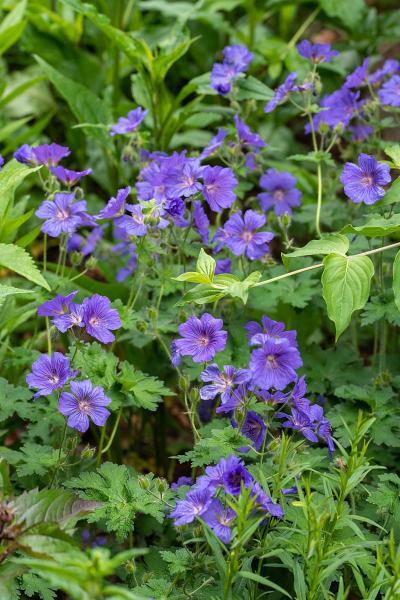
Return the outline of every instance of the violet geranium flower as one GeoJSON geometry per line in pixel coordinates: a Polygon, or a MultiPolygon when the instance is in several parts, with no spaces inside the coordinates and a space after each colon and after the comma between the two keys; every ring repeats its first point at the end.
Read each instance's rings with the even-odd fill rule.
{"type": "Polygon", "coordinates": [[[210,222],[207,215],[204,210],[202,204],[200,200],[195,200],[193,203],[193,221],[194,227],[200,236],[203,244],[208,244],[209,238],[210,222]]]}
{"type": "Polygon", "coordinates": [[[304,40],[297,45],[297,49],[300,55],[315,64],[319,64],[323,62],[330,62],[334,56],[338,56],[339,52],[335,50],[331,50],[331,45],[318,43],[313,44],[308,40],[304,40]]]}
{"type": "Polygon", "coordinates": [[[223,474],[222,479],[223,486],[226,492],[235,496],[239,495],[242,487],[247,487],[254,481],[250,473],[244,465],[243,461],[239,459],[236,456],[232,455],[227,460],[228,464],[223,474]]]}
{"type": "Polygon", "coordinates": [[[69,294],[65,296],[63,295],[58,295],[54,298],[41,304],[38,308],[37,312],[39,316],[50,317],[55,317],[59,315],[62,315],[68,312],[70,306],[78,292],[74,291],[69,294]]]}
{"type": "Polygon", "coordinates": [[[184,323],[180,325],[178,331],[182,338],[174,340],[174,346],[176,353],[181,356],[191,356],[194,362],[208,362],[213,359],[216,353],[225,349],[227,338],[227,332],[222,330],[223,322],[221,319],[215,319],[210,313],[205,313],[199,318],[192,316],[184,323]]]}
{"type": "Polygon", "coordinates": [[[383,186],[388,184],[391,181],[389,164],[379,163],[373,156],[361,153],[358,158],[358,165],[349,162],[345,164],[340,180],[344,187],[344,191],[351,201],[357,204],[363,202],[368,205],[372,205],[383,197],[385,193],[383,186]]]}
{"type": "Polygon", "coordinates": [[[178,500],[174,509],[170,514],[170,517],[174,519],[174,523],[176,526],[189,524],[197,517],[202,515],[208,508],[212,500],[212,491],[206,488],[198,489],[194,488],[188,492],[183,500],[178,500]]]}
{"type": "Polygon", "coordinates": [[[259,134],[252,132],[248,125],[244,121],[240,119],[237,113],[234,117],[234,120],[240,144],[244,146],[248,146],[254,148],[263,148],[267,145],[264,141],[259,134]]]}
{"type": "Polygon", "coordinates": [[[213,531],[220,540],[226,544],[231,541],[232,533],[231,528],[236,515],[236,513],[230,506],[224,507],[219,499],[215,498],[212,501],[205,512],[201,516],[201,517],[213,531]]]}
{"type": "Polygon", "coordinates": [[[200,391],[200,396],[202,400],[211,400],[220,394],[222,403],[226,402],[230,397],[235,386],[248,382],[251,378],[251,374],[249,370],[245,369],[236,369],[235,367],[228,365],[224,365],[222,372],[216,364],[211,364],[201,373],[201,380],[204,382],[211,382],[209,385],[203,386],[200,391]]]}
{"type": "Polygon", "coordinates": [[[378,93],[382,105],[387,106],[400,107],[400,75],[393,75],[388,81],[384,83],[378,93]]]}
{"type": "Polygon", "coordinates": [[[253,383],[262,389],[274,388],[277,390],[282,390],[290,383],[297,380],[296,369],[302,366],[302,362],[299,351],[286,340],[274,340],[270,339],[265,341],[261,347],[257,348],[252,351],[249,365],[253,375],[253,383]]]}
{"type": "Polygon", "coordinates": [[[269,113],[273,111],[276,107],[286,99],[290,92],[295,91],[298,87],[294,85],[297,78],[297,73],[294,72],[289,74],[285,81],[275,90],[274,95],[270,101],[265,105],[264,110],[265,113],[269,113]]]}
{"type": "Polygon", "coordinates": [[[266,219],[265,215],[260,214],[250,209],[243,214],[240,211],[232,215],[225,224],[224,229],[226,236],[224,243],[236,256],[246,255],[251,260],[255,260],[260,258],[269,252],[269,248],[268,243],[274,238],[274,234],[270,232],[262,232],[258,230],[265,225],[266,219]]]}
{"type": "Polygon", "coordinates": [[[250,345],[257,345],[258,343],[262,343],[269,338],[275,341],[286,340],[288,341],[290,345],[297,348],[297,333],[295,330],[285,331],[285,324],[274,320],[264,315],[261,320],[262,325],[255,321],[251,321],[246,324],[245,327],[249,339],[250,345]]]}
{"type": "Polygon", "coordinates": [[[26,376],[26,382],[30,388],[39,389],[34,395],[35,399],[40,396],[48,396],[54,391],[63,387],[70,378],[74,376],[77,372],[70,371],[70,359],[59,352],[55,352],[52,356],[42,354],[32,365],[32,372],[26,376]]]}
{"type": "Polygon", "coordinates": [[[114,341],[115,337],[111,331],[120,328],[122,324],[117,310],[112,308],[109,298],[95,293],[91,298],[86,298],[83,303],[83,319],[87,333],[101,342],[106,344],[114,341]]]}
{"type": "Polygon", "coordinates": [[[56,177],[63,183],[69,187],[71,187],[77,183],[78,183],[81,178],[88,175],[92,173],[92,169],[91,168],[81,171],[76,171],[65,168],[61,166],[50,166],[49,169],[52,174],[56,177]]]}
{"type": "Polygon", "coordinates": [[[242,424],[241,431],[242,434],[253,442],[256,450],[259,451],[263,443],[265,435],[266,429],[266,425],[262,418],[254,411],[248,411],[242,424]]]}
{"type": "Polygon", "coordinates": [[[258,194],[257,198],[259,199],[261,208],[265,211],[273,207],[276,215],[280,216],[286,213],[292,215],[292,208],[300,206],[301,192],[295,187],[296,183],[296,179],[291,173],[285,172],[280,172],[274,169],[268,169],[265,174],[260,177],[259,185],[267,191],[258,194]]]}
{"type": "Polygon", "coordinates": [[[42,231],[52,237],[58,237],[61,233],[72,234],[80,226],[84,224],[89,217],[86,212],[86,201],[82,200],[74,203],[75,197],[74,193],[68,193],[60,192],[55,194],[54,200],[45,200],[37,210],[35,214],[40,218],[45,220],[42,226],[42,231]]]}
{"type": "Polygon", "coordinates": [[[120,117],[117,123],[111,127],[110,132],[111,136],[130,133],[137,129],[147,115],[148,110],[141,107],[139,107],[134,110],[130,111],[126,117],[120,117]]]}
{"type": "Polygon", "coordinates": [[[203,170],[202,175],[204,184],[203,187],[203,194],[212,211],[219,213],[225,208],[230,208],[236,199],[236,195],[234,190],[238,182],[234,175],[233,171],[229,168],[225,168],[220,166],[206,166],[203,170]]]}
{"type": "Polygon", "coordinates": [[[93,217],[98,220],[107,219],[118,217],[123,215],[125,210],[125,204],[126,200],[129,195],[131,190],[130,185],[125,188],[118,189],[116,197],[111,197],[106,205],[98,214],[93,217]]]}
{"type": "Polygon", "coordinates": [[[59,410],[61,414],[68,417],[68,426],[77,430],[82,433],[86,432],[89,427],[89,417],[97,426],[104,426],[111,412],[104,407],[111,403],[111,399],[105,395],[103,388],[97,386],[93,386],[90,380],[85,380],[81,382],[71,381],[70,386],[71,392],[63,392],[60,397],[59,402],[59,410]]]}

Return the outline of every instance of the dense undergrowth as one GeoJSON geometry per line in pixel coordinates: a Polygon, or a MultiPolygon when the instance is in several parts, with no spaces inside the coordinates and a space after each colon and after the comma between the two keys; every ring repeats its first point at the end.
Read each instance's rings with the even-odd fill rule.
{"type": "Polygon", "coordinates": [[[0,600],[69,598],[73,600],[196,599],[391,600],[400,597],[400,472],[400,387],[398,328],[400,324],[400,178],[400,67],[398,47],[400,10],[388,2],[245,0],[164,1],[3,0],[0,4],[0,152],[0,600]]]}

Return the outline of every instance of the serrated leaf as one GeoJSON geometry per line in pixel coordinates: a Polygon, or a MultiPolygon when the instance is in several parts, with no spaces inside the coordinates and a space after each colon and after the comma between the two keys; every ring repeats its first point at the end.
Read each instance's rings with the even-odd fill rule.
{"type": "Polygon", "coordinates": [[[148,375],[136,369],[127,362],[123,362],[121,370],[118,379],[124,392],[128,393],[131,405],[153,411],[157,409],[157,404],[162,401],[162,396],[169,396],[175,394],[166,387],[162,381],[153,376],[148,375]]]}
{"type": "Polygon", "coordinates": [[[1,192],[0,205],[0,218],[3,217],[7,210],[10,198],[22,181],[29,175],[39,170],[43,166],[31,167],[20,163],[13,159],[5,164],[5,165],[0,172],[0,188],[1,192]]]}
{"type": "Polygon", "coordinates": [[[200,282],[202,283],[211,283],[213,280],[216,264],[216,262],[214,258],[206,253],[203,248],[201,248],[196,265],[197,272],[207,277],[207,281],[200,282]]]}
{"type": "Polygon", "coordinates": [[[50,291],[50,286],[41,274],[38,268],[34,262],[30,254],[22,248],[13,244],[0,244],[0,266],[4,267],[15,272],[40,286],[41,286],[50,291]]]}
{"type": "Polygon", "coordinates": [[[350,323],[352,313],[356,310],[363,308],[369,298],[370,284],[374,271],[374,267],[370,258],[366,256],[360,256],[346,257],[334,254],[330,254],[324,260],[324,269],[322,277],[323,296],[326,303],[329,317],[335,324],[336,332],[336,341],[347,327],[350,323]]]}

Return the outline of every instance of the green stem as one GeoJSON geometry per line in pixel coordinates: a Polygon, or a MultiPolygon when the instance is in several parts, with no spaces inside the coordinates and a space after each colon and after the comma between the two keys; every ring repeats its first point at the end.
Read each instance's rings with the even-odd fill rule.
{"type": "Polygon", "coordinates": [[[52,487],[55,481],[59,468],[61,460],[61,456],[66,436],[67,428],[67,420],[65,420],[63,431],[59,448],[57,463],[50,483],[50,487],[52,487]]]}
{"type": "Polygon", "coordinates": [[[296,32],[288,43],[287,48],[288,50],[295,46],[295,45],[300,38],[303,34],[308,28],[315,19],[320,11],[320,6],[313,11],[303,23],[299,29],[296,32]]]}
{"type": "Polygon", "coordinates": [[[47,235],[45,232],[43,240],[43,269],[45,273],[47,269],[47,235]]]}
{"type": "Polygon", "coordinates": [[[107,445],[102,449],[100,454],[103,454],[107,452],[110,448],[113,442],[122,414],[122,407],[121,407],[118,412],[114,425],[112,432],[108,441],[107,445]]]}
{"type": "Polygon", "coordinates": [[[317,178],[318,184],[317,201],[316,218],[315,222],[316,232],[319,237],[321,237],[320,219],[321,215],[322,199],[322,168],[320,160],[317,165],[317,178]]]}
{"type": "Polygon", "coordinates": [[[46,328],[47,343],[48,353],[50,357],[52,354],[52,349],[51,334],[50,329],[49,318],[45,316],[46,328]]]}

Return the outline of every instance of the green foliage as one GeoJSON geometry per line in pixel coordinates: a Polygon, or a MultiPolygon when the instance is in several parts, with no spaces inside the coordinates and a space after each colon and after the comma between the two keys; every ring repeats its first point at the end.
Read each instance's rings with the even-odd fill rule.
{"type": "Polygon", "coordinates": [[[27,251],[20,247],[12,244],[0,244],[0,266],[1,266],[16,272],[27,279],[48,290],[50,290],[50,286],[41,274],[38,268],[35,264],[32,258],[27,251]]]}
{"type": "Polygon", "coordinates": [[[122,389],[126,394],[126,404],[152,411],[156,410],[158,403],[162,402],[162,397],[174,395],[174,393],[165,386],[162,381],[154,377],[141,372],[128,363],[124,361],[121,366],[121,370],[118,376],[118,380],[122,387],[122,389]]]}

